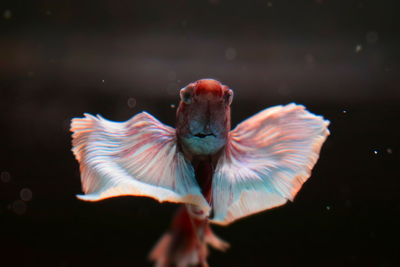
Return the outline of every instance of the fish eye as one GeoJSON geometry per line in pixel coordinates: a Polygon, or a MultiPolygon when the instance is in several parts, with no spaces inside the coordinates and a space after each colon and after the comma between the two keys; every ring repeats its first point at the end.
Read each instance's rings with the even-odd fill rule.
{"type": "Polygon", "coordinates": [[[184,88],[180,90],[180,95],[181,101],[182,101],[186,104],[191,104],[192,100],[192,93],[189,91],[185,89],[187,88],[184,88]]]}
{"type": "Polygon", "coordinates": [[[231,105],[233,98],[233,92],[230,88],[229,90],[225,92],[224,97],[225,102],[227,105],[231,105]]]}

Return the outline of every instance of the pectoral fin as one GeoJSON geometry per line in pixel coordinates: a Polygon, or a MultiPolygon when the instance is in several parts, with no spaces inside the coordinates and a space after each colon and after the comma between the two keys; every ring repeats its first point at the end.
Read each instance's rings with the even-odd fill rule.
{"type": "Polygon", "coordinates": [[[99,116],[95,117],[88,114],[83,118],[76,118],[72,120],[71,129],[73,133],[73,151],[80,164],[82,187],[86,195],[78,195],[81,200],[96,201],[111,197],[126,195],[151,197],[161,202],[165,201],[198,205],[207,215],[211,209],[202,195],[194,176],[194,171],[191,165],[177,149],[175,129],[163,124],[147,113],[143,112],[138,114],[128,121],[119,123],[106,120],[99,116]]]}
{"type": "Polygon", "coordinates": [[[225,225],[230,223],[237,219],[268,209],[282,205],[293,199],[305,181],[310,177],[312,169],[318,158],[321,147],[329,133],[327,127],[330,122],[305,110],[303,106],[292,104],[284,106],[276,106],[262,111],[238,125],[230,134],[229,141],[222,156],[217,165],[213,180],[213,200],[212,204],[214,213],[213,223],[225,225]]]}

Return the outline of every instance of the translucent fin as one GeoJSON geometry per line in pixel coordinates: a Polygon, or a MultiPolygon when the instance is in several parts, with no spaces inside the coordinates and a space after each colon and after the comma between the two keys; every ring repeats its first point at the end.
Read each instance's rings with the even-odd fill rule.
{"type": "Polygon", "coordinates": [[[214,249],[219,250],[224,252],[230,248],[230,244],[227,242],[218,237],[217,235],[213,233],[209,224],[207,224],[205,232],[205,242],[214,248],[214,249]]]}
{"type": "Polygon", "coordinates": [[[208,221],[206,220],[201,221],[191,218],[185,206],[181,206],[173,220],[170,230],[162,236],[149,255],[149,259],[155,262],[155,267],[166,267],[175,266],[180,267],[197,266],[201,265],[203,267],[208,266],[207,261],[208,252],[207,243],[204,236],[207,235],[206,230],[208,226],[208,221]]]}
{"type": "Polygon", "coordinates": [[[166,201],[170,202],[187,203],[199,206],[208,215],[210,207],[202,195],[194,176],[194,171],[191,165],[177,149],[175,130],[163,124],[147,113],[143,112],[136,115],[128,121],[120,123],[105,120],[99,116],[95,117],[88,114],[83,118],[76,118],[72,120],[71,129],[73,133],[73,151],[80,164],[82,186],[85,194],[77,196],[82,200],[95,201],[111,197],[126,195],[145,196],[153,198],[161,202],[166,201]]]}
{"type": "Polygon", "coordinates": [[[329,133],[327,128],[329,122],[306,111],[303,106],[292,104],[284,106],[277,106],[264,110],[243,122],[230,132],[229,140],[224,153],[219,160],[213,178],[213,205],[214,216],[211,222],[218,224],[225,225],[230,223],[237,219],[268,209],[285,204],[288,200],[292,200],[306,180],[310,177],[312,169],[318,158],[321,147],[329,133]]]}
{"type": "Polygon", "coordinates": [[[169,260],[170,248],[172,241],[172,234],[168,232],[162,236],[153,249],[150,254],[149,257],[150,260],[155,262],[155,267],[161,267],[168,266],[170,265],[169,260]]]}

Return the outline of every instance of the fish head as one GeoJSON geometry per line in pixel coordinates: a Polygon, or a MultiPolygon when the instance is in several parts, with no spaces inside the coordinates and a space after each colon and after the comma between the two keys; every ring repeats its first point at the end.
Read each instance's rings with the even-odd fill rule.
{"type": "Polygon", "coordinates": [[[226,144],[229,130],[230,130],[230,107],[233,96],[233,91],[218,81],[211,79],[202,79],[188,85],[179,91],[181,100],[177,112],[177,133],[178,139],[184,149],[193,155],[212,155],[216,153],[226,144]]]}

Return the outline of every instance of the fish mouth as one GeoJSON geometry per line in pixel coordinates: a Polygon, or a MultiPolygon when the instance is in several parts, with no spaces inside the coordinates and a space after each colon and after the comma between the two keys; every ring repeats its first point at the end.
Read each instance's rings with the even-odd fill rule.
{"type": "Polygon", "coordinates": [[[208,134],[202,133],[198,133],[193,136],[200,138],[204,138],[208,136],[212,136],[216,137],[216,135],[212,133],[206,133],[208,134]]]}

